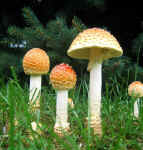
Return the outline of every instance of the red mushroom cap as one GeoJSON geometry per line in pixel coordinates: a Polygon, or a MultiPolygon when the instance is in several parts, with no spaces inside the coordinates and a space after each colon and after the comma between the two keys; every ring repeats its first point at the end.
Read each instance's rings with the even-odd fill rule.
{"type": "Polygon", "coordinates": [[[72,67],[67,64],[62,63],[60,64],[55,66],[52,70],[50,74],[50,81],[54,89],[59,90],[67,90],[73,88],[75,86],[77,78],[76,80],[76,74],[74,70],[73,71],[72,67]]]}

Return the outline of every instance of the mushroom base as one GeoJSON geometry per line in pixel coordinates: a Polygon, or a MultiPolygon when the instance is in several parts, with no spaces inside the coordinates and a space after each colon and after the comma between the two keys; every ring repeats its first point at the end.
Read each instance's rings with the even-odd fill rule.
{"type": "Polygon", "coordinates": [[[101,118],[95,118],[91,117],[91,119],[87,118],[86,119],[86,124],[88,125],[89,120],[90,121],[89,126],[90,124],[90,128],[92,128],[94,132],[94,134],[99,136],[100,138],[102,135],[102,123],[101,118]]]}
{"type": "MultiPolygon", "coordinates": [[[[39,123],[38,126],[36,122],[32,122],[31,125],[32,130],[36,133],[37,133],[36,136],[38,135],[42,135],[43,134],[40,128],[41,128],[42,125],[39,123]]],[[[33,140],[34,139],[32,135],[32,131],[28,130],[27,130],[24,132],[28,135],[29,139],[33,140]]],[[[35,135],[34,136],[35,138],[35,135]]]]}
{"type": "Polygon", "coordinates": [[[55,124],[54,128],[54,132],[59,136],[63,137],[65,134],[69,134],[70,132],[70,124],[68,123],[63,126],[59,126],[58,124],[55,124]]]}

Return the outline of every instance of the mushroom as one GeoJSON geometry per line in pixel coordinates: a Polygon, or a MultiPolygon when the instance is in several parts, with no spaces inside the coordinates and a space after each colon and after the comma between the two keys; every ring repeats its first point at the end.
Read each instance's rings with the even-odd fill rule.
{"type": "Polygon", "coordinates": [[[94,129],[94,133],[100,135],[102,135],[101,124],[100,112],[101,106],[101,98],[102,78],[102,65],[103,61],[113,57],[117,57],[122,55],[123,52],[117,40],[112,34],[105,30],[100,28],[94,28],[96,27],[92,28],[91,28],[83,30],[82,32],[78,34],[71,44],[67,52],[67,55],[73,58],[82,59],[88,59],[89,61],[87,69],[90,73],[89,92],[89,105],[88,109],[89,115],[88,119],[90,123],[90,127],[94,129]]]}
{"type": "Polygon", "coordinates": [[[137,119],[139,116],[139,104],[138,106],[140,97],[143,97],[143,84],[139,81],[135,81],[131,83],[128,87],[128,92],[129,96],[131,96],[135,98],[136,99],[134,103],[134,115],[137,119]]]}
{"type": "Polygon", "coordinates": [[[72,99],[70,98],[68,98],[68,103],[71,108],[74,108],[74,104],[72,99]]]}
{"type": "Polygon", "coordinates": [[[68,90],[74,88],[76,83],[76,74],[72,67],[67,64],[62,63],[60,64],[55,66],[52,70],[50,74],[50,82],[55,90],[56,90],[57,97],[56,98],[56,122],[54,128],[54,132],[60,136],[62,136],[64,135],[63,132],[68,132],[70,128],[69,126],[68,119],[68,90]]]}
{"type": "Polygon", "coordinates": [[[40,108],[39,110],[40,105],[41,87],[41,82],[42,78],[41,75],[46,74],[48,73],[50,64],[49,57],[44,50],[43,50],[39,48],[32,48],[26,53],[23,59],[23,66],[25,74],[30,75],[30,85],[29,102],[30,106],[32,106],[34,112],[40,112],[40,108]]]}

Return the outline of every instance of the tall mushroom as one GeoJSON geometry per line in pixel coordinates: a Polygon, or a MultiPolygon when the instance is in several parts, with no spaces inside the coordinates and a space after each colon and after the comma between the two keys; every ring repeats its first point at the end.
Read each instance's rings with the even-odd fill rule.
{"type": "Polygon", "coordinates": [[[63,136],[64,135],[63,132],[68,132],[69,128],[70,129],[68,121],[68,90],[74,88],[77,79],[76,78],[76,74],[74,70],[67,64],[62,63],[60,64],[55,66],[52,70],[50,74],[50,82],[55,90],[56,90],[57,97],[56,100],[56,122],[54,128],[55,134],[56,132],[59,136],[63,136]]]}
{"type": "Polygon", "coordinates": [[[140,97],[143,97],[143,84],[139,81],[135,81],[131,83],[128,87],[128,92],[129,96],[131,96],[135,98],[136,99],[134,103],[134,115],[137,119],[139,116],[139,104],[138,106],[140,97]]]}
{"type": "Polygon", "coordinates": [[[100,135],[102,135],[101,122],[100,114],[101,104],[101,98],[102,78],[102,62],[110,58],[115,57],[121,56],[123,52],[116,38],[106,30],[98,28],[89,28],[78,34],[71,44],[67,52],[68,56],[79,59],[88,59],[89,61],[87,70],[90,72],[90,77],[89,96],[89,115],[90,127],[94,129],[94,133],[100,135]]]}
{"type": "Polygon", "coordinates": [[[26,53],[23,59],[23,66],[25,74],[30,75],[30,85],[29,90],[30,88],[29,99],[29,103],[31,106],[35,106],[33,108],[34,111],[40,111],[39,106],[40,108],[40,104],[41,88],[41,82],[42,78],[41,75],[46,74],[48,73],[50,64],[49,57],[44,50],[43,50],[39,48],[32,48],[26,53]]]}

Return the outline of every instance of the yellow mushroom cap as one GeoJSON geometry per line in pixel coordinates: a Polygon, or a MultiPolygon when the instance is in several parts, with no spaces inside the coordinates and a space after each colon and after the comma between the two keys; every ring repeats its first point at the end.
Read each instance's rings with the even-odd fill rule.
{"type": "Polygon", "coordinates": [[[79,59],[89,59],[89,55],[90,49],[95,49],[95,51],[99,51],[96,53],[98,53],[103,56],[101,57],[104,59],[112,58],[113,57],[117,57],[122,55],[123,51],[118,42],[116,38],[109,32],[103,29],[97,28],[93,27],[95,28],[90,28],[85,30],[77,35],[76,37],[71,44],[67,52],[68,56],[79,59]]]}
{"type": "Polygon", "coordinates": [[[138,97],[142,97],[143,95],[143,84],[139,81],[135,81],[131,83],[128,88],[128,92],[129,96],[138,97]]]}
{"type": "Polygon", "coordinates": [[[48,73],[50,64],[49,57],[45,51],[39,48],[32,48],[34,49],[30,49],[25,55],[23,59],[23,66],[25,74],[32,75],[39,75],[48,73]]]}
{"type": "Polygon", "coordinates": [[[76,74],[74,70],[73,71],[72,67],[67,64],[62,63],[60,64],[55,66],[52,70],[50,74],[50,81],[54,89],[59,90],[67,90],[73,88],[75,86],[77,78],[76,80],[76,74]]]}

